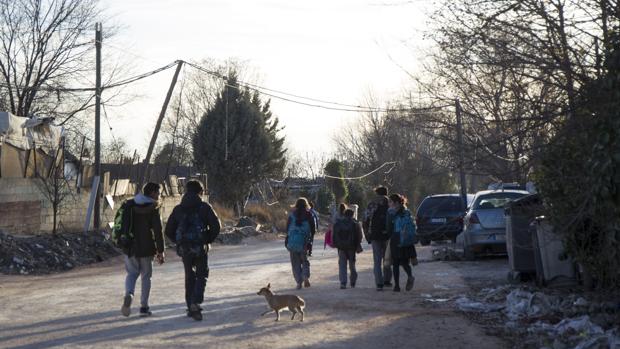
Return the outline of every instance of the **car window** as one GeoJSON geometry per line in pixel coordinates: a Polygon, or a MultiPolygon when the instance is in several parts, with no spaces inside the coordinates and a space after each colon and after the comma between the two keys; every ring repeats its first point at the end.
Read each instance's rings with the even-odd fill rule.
{"type": "Polygon", "coordinates": [[[504,192],[498,193],[484,195],[477,198],[474,204],[474,209],[493,209],[502,208],[509,202],[513,200],[517,199],[526,195],[521,193],[511,193],[504,192]]]}
{"type": "Polygon", "coordinates": [[[432,214],[438,212],[455,212],[464,211],[461,199],[458,197],[438,197],[434,198],[428,198],[424,200],[418,209],[418,214],[427,215],[432,214]]]}

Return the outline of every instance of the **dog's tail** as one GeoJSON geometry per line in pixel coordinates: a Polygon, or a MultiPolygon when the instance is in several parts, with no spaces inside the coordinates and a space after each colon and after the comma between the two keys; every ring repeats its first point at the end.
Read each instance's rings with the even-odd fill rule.
{"type": "Polygon", "coordinates": [[[299,304],[301,308],[305,308],[305,302],[301,297],[297,297],[299,302],[299,304]]]}

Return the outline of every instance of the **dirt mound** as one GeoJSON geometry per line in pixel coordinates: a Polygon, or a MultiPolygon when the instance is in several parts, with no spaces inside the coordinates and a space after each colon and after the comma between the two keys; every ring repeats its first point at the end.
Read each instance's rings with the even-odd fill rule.
{"type": "Polygon", "coordinates": [[[0,273],[9,274],[45,274],[72,269],[77,266],[99,262],[120,254],[105,234],[92,232],[86,233],[68,233],[53,235],[46,234],[23,237],[15,236],[0,232],[0,273]]]}

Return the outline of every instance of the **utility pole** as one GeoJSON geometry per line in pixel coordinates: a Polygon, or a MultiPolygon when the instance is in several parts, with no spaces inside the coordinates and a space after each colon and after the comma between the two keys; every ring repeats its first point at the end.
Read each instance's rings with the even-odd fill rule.
{"type": "Polygon", "coordinates": [[[136,189],[136,193],[140,192],[148,176],[150,159],[153,151],[158,134],[170,100],[182,66],[184,62],[181,60],[179,60],[171,83],[157,121],[156,126],[151,139],[147,153],[146,157],[144,160],[142,176],[141,176],[136,189]]]}
{"type": "Polygon", "coordinates": [[[466,208],[467,206],[467,191],[466,178],[464,170],[464,153],[463,134],[463,130],[461,110],[460,102],[458,98],[455,101],[457,129],[457,142],[459,157],[459,171],[460,175],[461,197],[466,208]]]}
{"type": "MultiPolygon", "coordinates": [[[[96,80],[95,113],[95,177],[100,178],[101,174],[101,159],[100,155],[101,150],[100,137],[100,119],[101,97],[102,90],[101,87],[101,56],[102,34],[102,25],[100,22],[95,25],[96,34],[96,39],[95,43],[96,47],[96,80]]],[[[101,192],[99,184],[96,188],[96,196],[94,204],[94,230],[98,232],[101,226],[100,221],[100,196],[101,192]]]]}

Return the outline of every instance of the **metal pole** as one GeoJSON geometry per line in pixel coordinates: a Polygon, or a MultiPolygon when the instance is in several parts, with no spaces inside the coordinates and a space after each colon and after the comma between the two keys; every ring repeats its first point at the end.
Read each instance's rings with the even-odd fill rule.
{"type": "Polygon", "coordinates": [[[141,192],[142,186],[146,181],[148,176],[149,166],[150,159],[153,151],[158,134],[170,100],[181,69],[184,62],[182,61],[177,61],[177,66],[163,105],[158,118],[155,129],[152,136],[147,153],[145,160],[144,158],[143,170],[142,175],[139,181],[136,189],[136,193],[141,192]]]}
{"type": "Polygon", "coordinates": [[[457,132],[457,138],[459,157],[459,170],[460,176],[461,196],[463,203],[466,208],[467,205],[467,194],[466,177],[464,169],[464,155],[463,132],[462,119],[461,112],[461,108],[459,99],[457,98],[455,101],[456,112],[457,132]]]}
{"type": "MultiPolygon", "coordinates": [[[[96,33],[96,39],[95,43],[96,49],[96,80],[95,113],[95,177],[100,179],[101,173],[101,163],[100,155],[101,148],[100,141],[100,118],[101,96],[102,91],[101,86],[101,55],[102,33],[102,27],[101,23],[96,23],[95,27],[96,33]]],[[[99,232],[100,226],[100,187],[98,181],[96,183],[97,185],[92,188],[97,192],[94,200],[94,230],[99,232]]]]}

